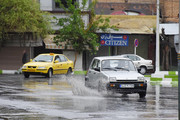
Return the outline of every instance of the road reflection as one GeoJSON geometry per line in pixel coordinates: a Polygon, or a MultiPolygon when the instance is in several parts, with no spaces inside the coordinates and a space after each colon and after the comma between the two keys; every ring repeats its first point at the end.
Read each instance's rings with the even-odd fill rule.
{"type": "Polygon", "coordinates": [[[169,85],[163,85],[162,82],[148,82],[147,94],[146,98],[139,98],[139,94],[131,94],[126,96],[119,94],[115,94],[109,95],[104,93],[100,93],[96,90],[85,87],[84,82],[84,76],[78,76],[74,75],[70,76],[62,75],[58,75],[51,78],[37,77],[33,76],[26,80],[22,75],[17,78],[20,80],[16,80],[16,77],[8,81],[1,79],[0,91],[10,91],[7,94],[0,98],[0,108],[6,108],[6,113],[0,109],[0,116],[7,116],[12,119],[15,117],[18,119],[31,118],[32,120],[35,115],[37,120],[52,119],[65,119],[72,120],[76,119],[80,120],[91,119],[102,120],[106,119],[107,120],[121,120],[125,119],[130,120],[140,120],[138,119],[147,120],[157,120],[161,119],[166,120],[176,120],[178,116],[178,106],[177,108],[178,100],[178,87],[169,87],[169,85]],[[14,81],[17,83],[11,86],[14,81]]]}

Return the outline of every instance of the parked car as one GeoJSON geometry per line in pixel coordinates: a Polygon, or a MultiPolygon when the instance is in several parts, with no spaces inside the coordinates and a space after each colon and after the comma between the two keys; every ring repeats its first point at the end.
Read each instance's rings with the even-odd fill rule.
{"type": "Polygon", "coordinates": [[[41,54],[34,58],[33,61],[31,58],[30,62],[27,63],[22,66],[22,71],[25,77],[25,78],[29,78],[30,75],[45,75],[45,76],[50,78],[53,74],[68,74],[74,71],[74,66],[73,61],[69,60],[65,55],[61,54],[48,53],[46,54],[41,54]]]}
{"type": "Polygon", "coordinates": [[[147,82],[142,74],[138,73],[137,69],[131,59],[120,57],[110,56],[108,57],[95,57],[92,61],[90,65],[89,69],[85,78],[85,86],[95,89],[96,89],[99,91],[106,91],[106,89],[108,93],[120,93],[125,94],[138,93],[141,98],[146,96],[147,82]]]}
{"type": "Polygon", "coordinates": [[[146,72],[147,74],[147,70],[153,70],[152,60],[147,60],[137,55],[133,54],[122,54],[124,55],[119,55],[125,58],[128,58],[132,60],[140,73],[144,75],[146,72]]]}

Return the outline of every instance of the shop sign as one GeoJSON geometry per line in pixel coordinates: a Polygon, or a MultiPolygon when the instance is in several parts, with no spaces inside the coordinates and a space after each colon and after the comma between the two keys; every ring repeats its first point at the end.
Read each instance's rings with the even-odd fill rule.
{"type": "Polygon", "coordinates": [[[117,34],[113,34],[103,33],[105,34],[101,34],[101,46],[128,46],[129,40],[129,36],[127,35],[117,34]]]}

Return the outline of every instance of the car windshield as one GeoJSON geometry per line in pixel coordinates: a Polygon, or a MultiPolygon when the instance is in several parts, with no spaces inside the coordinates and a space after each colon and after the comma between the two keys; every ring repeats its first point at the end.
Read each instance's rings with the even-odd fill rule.
{"type": "Polygon", "coordinates": [[[112,60],[103,60],[101,64],[101,67],[102,71],[121,71],[119,70],[124,71],[135,71],[136,70],[133,63],[131,62],[133,61],[128,60],[124,60],[114,59],[112,60]]]}
{"type": "Polygon", "coordinates": [[[33,62],[52,62],[53,58],[53,56],[49,55],[40,55],[33,59],[33,62]]]}

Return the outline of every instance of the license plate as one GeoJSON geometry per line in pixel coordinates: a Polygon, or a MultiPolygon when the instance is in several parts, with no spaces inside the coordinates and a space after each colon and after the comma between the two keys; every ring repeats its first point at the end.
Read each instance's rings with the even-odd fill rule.
{"type": "Polygon", "coordinates": [[[120,84],[120,88],[134,88],[134,84],[120,84]]]}
{"type": "Polygon", "coordinates": [[[35,72],[35,69],[28,69],[28,72],[35,72]]]}

